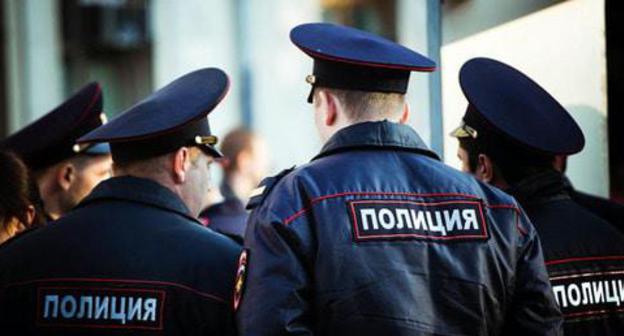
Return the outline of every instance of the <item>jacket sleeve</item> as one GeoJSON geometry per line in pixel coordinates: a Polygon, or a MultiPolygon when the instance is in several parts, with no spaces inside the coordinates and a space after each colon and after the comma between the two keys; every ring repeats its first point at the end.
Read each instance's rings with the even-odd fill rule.
{"type": "Polygon", "coordinates": [[[563,321],[561,313],[555,300],[546,269],[540,241],[536,231],[524,212],[520,212],[518,225],[520,230],[524,231],[521,241],[516,268],[515,289],[513,293],[512,304],[506,315],[507,319],[504,335],[563,335],[562,327],[563,321]]]}
{"type": "MultiPolygon", "coordinates": [[[[305,233],[298,232],[291,226],[287,225],[266,207],[262,206],[253,211],[249,219],[245,239],[245,251],[247,260],[245,281],[236,314],[238,328],[241,335],[312,335],[311,298],[312,293],[310,276],[305,266],[305,254],[303,250],[305,233]]],[[[306,223],[295,223],[300,226],[306,223]]]]}

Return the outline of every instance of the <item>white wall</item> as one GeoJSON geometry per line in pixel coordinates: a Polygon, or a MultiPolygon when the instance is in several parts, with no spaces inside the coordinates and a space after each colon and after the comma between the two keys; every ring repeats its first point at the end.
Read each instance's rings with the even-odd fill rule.
{"type": "Polygon", "coordinates": [[[154,43],[153,58],[154,89],[160,88],[177,78],[191,71],[207,67],[218,67],[225,71],[230,77],[231,82],[230,91],[226,98],[209,116],[211,130],[218,135],[222,135],[240,122],[239,101],[238,97],[239,91],[236,61],[234,34],[235,25],[233,11],[233,1],[211,0],[187,0],[183,1],[167,0],[152,0],[151,5],[152,30],[154,43]]]}
{"type": "Polygon", "coordinates": [[[6,65],[6,76],[9,122],[9,132],[12,133],[51,110],[64,100],[61,33],[59,3],[55,0],[7,0],[2,3],[4,10],[6,65]]]}
{"type": "MultiPolygon", "coordinates": [[[[428,0],[422,0],[417,1],[409,0],[397,0],[397,30],[398,42],[426,56],[433,58],[434,51],[429,50],[429,29],[432,29],[428,24],[428,0]]],[[[418,133],[427,144],[431,146],[432,132],[440,131],[442,130],[431,130],[431,115],[432,103],[430,93],[430,78],[433,74],[427,73],[413,72],[410,76],[410,80],[407,95],[411,110],[411,115],[409,123],[418,133]]]]}
{"type": "MultiPolygon", "coordinates": [[[[603,0],[569,0],[482,32],[445,45],[442,50],[443,111],[445,135],[458,125],[465,110],[466,102],[457,83],[460,66],[471,57],[482,56],[494,58],[510,64],[524,72],[539,83],[566,107],[581,126],[585,134],[587,143],[583,152],[571,158],[567,174],[579,189],[602,195],[608,195],[608,159],[606,127],[606,71],[603,0]]],[[[447,136],[445,140],[445,160],[458,168],[459,163],[456,157],[457,141],[447,136]]]]}
{"type": "Polygon", "coordinates": [[[320,20],[320,4],[315,1],[299,0],[249,0],[242,4],[241,12],[245,15],[238,18],[234,1],[208,0],[188,0],[183,3],[171,0],[153,0],[152,11],[154,42],[154,70],[155,86],[160,87],[182,74],[201,67],[216,66],[225,70],[231,77],[232,84],[229,96],[224,102],[210,117],[211,126],[216,134],[223,136],[228,130],[240,124],[242,114],[240,101],[239,62],[246,62],[251,69],[251,84],[253,116],[253,128],[266,138],[270,146],[274,173],[292,165],[306,163],[320,148],[313,122],[312,108],[306,101],[309,85],[303,80],[312,70],[312,60],[295,47],[289,41],[289,31],[297,24],[320,20]],[[242,37],[246,54],[237,53],[237,27],[245,29],[242,37]],[[242,23],[234,20],[249,20],[242,23]]]}
{"type": "Polygon", "coordinates": [[[289,31],[298,24],[316,21],[320,21],[321,11],[320,5],[317,1],[301,0],[250,0],[249,11],[254,14],[249,16],[251,30],[247,38],[252,72],[252,82],[254,117],[254,128],[266,138],[269,144],[273,161],[273,171],[278,171],[282,169],[308,162],[321,149],[314,125],[312,106],[306,100],[311,86],[305,82],[305,77],[312,72],[312,59],[299,50],[289,40],[289,31]]]}
{"type": "Polygon", "coordinates": [[[444,18],[443,27],[443,43],[449,43],[477,33],[531,13],[535,11],[557,3],[564,0],[446,0],[443,4],[443,14],[444,18]]]}

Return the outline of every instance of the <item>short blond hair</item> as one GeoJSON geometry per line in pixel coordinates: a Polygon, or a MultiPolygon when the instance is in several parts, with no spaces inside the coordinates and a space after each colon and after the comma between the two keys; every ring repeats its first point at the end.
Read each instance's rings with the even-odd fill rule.
{"type": "Polygon", "coordinates": [[[363,121],[371,119],[390,118],[395,118],[401,116],[405,102],[405,95],[398,93],[371,92],[352,90],[347,90],[324,88],[329,92],[335,95],[344,107],[348,118],[352,121],[363,121]]]}

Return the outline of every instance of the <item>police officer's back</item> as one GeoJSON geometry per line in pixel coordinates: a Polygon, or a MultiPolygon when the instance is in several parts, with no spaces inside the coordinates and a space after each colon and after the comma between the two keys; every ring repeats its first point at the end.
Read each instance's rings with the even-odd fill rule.
{"type": "Polygon", "coordinates": [[[253,208],[245,239],[246,248],[240,258],[235,299],[238,324],[243,335],[314,334],[329,335],[559,335],[561,321],[548,281],[536,232],[511,197],[441,163],[406,123],[408,114],[404,98],[410,71],[433,71],[435,63],[408,49],[370,34],[349,28],[325,24],[308,24],[293,29],[290,37],[296,45],[314,58],[314,75],[308,76],[318,129],[325,143],[321,152],[308,164],[264,181],[249,205],[253,208]]]}
{"type": "Polygon", "coordinates": [[[624,272],[624,236],[611,225],[576,203],[569,195],[566,179],[554,166],[555,156],[574,154],[583,148],[584,138],[580,128],[560,104],[537,84],[523,74],[507,65],[491,59],[478,58],[469,61],[463,66],[460,75],[460,83],[469,103],[462,125],[452,133],[461,141],[459,155],[464,164],[464,170],[471,172],[483,180],[503,188],[517,198],[538,231],[555,296],[565,317],[564,330],[566,335],[622,335],[624,331],[624,315],[620,308],[624,293],[619,290],[624,272]]]}
{"type": "Polygon", "coordinates": [[[229,239],[203,227],[195,218],[200,210],[209,178],[208,163],[221,155],[213,146],[217,140],[210,132],[206,116],[219,102],[227,90],[227,76],[219,69],[202,69],[180,78],[136,105],[113,121],[81,138],[82,142],[110,142],[115,166],[115,177],[103,182],[73,211],[52,225],[14,240],[0,249],[0,329],[3,334],[125,334],[129,333],[179,335],[227,335],[233,333],[233,318],[230,301],[239,247],[229,239]]]}

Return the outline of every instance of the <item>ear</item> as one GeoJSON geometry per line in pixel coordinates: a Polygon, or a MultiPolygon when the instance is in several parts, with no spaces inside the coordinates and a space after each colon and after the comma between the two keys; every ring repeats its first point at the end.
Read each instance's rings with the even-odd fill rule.
{"type": "Polygon", "coordinates": [[[567,156],[565,155],[556,155],[553,162],[553,167],[558,171],[562,173],[565,173],[567,168],[567,156]]]}
{"type": "Polygon", "coordinates": [[[68,162],[69,163],[64,163],[59,166],[56,171],[56,180],[57,184],[62,190],[67,191],[71,186],[71,185],[76,178],[76,169],[73,164],[68,162]]]}
{"type": "Polygon", "coordinates": [[[29,226],[33,223],[36,213],[35,207],[33,205],[29,205],[27,208],[26,214],[27,226],[29,226]]]}
{"type": "Polygon", "coordinates": [[[337,119],[338,113],[338,102],[336,97],[332,94],[325,90],[320,90],[319,94],[325,102],[326,106],[324,120],[325,126],[331,126],[335,124],[337,119]]]}
{"type": "Polygon", "coordinates": [[[190,160],[190,149],[186,147],[182,147],[173,154],[172,158],[172,168],[173,178],[176,184],[180,184],[186,182],[186,174],[188,170],[191,163],[190,160]]]}
{"type": "Polygon", "coordinates": [[[249,170],[252,165],[252,154],[250,149],[249,148],[239,152],[237,158],[237,165],[239,170],[245,172],[249,170]]]}
{"type": "Polygon", "coordinates": [[[476,170],[476,174],[479,179],[487,183],[491,183],[494,179],[494,165],[491,159],[487,155],[483,154],[479,154],[478,158],[478,162],[476,170]]]}
{"type": "Polygon", "coordinates": [[[407,124],[410,114],[410,106],[408,102],[406,101],[404,104],[402,114],[399,120],[399,123],[402,124],[407,124]]]}

